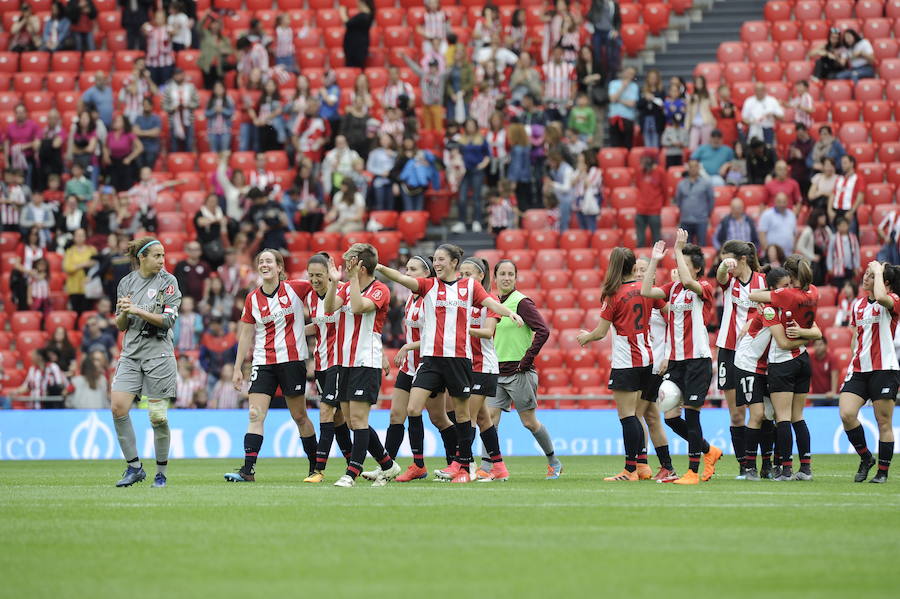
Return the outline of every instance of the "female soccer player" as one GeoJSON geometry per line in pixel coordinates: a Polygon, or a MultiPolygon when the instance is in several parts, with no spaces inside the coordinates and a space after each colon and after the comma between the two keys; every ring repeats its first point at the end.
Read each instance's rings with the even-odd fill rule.
{"type": "MultiPolygon", "coordinates": [[[[385,451],[395,460],[405,433],[404,424],[408,416],[408,404],[414,376],[421,362],[420,350],[421,340],[421,330],[424,323],[422,316],[424,297],[416,294],[411,294],[407,300],[404,309],[404,326],[406,342],[394,358],[395,365],[400,367],[395,384],[391,407],[390,420],[385,443],[385,451]]],[[[437,393],[427,398],[426,407],[432,424],[438,429],[444,445],[448,466],[452,461],[456,452],[456,432],[446,410],[444,393],[437,393]]],[[[430,259],[423,256],[413,256],[407,261],[406,274],[412,277],[434,277],[435,273],[430,259]]],[[[414,464],[394,480],[398,482],[407,482],[427,477],[427,472],[421,472],[414,464]]],[[[374,481],[379,469],[362,473],[363,478],[374,481]]]]}
{"type": "Polygon", "coordinates": [[[409,437],[415,465],[424,471],[423,449],[424,433],[421,414],[430,393],[446,389],[454,401],[459,456],[452,483],[470,483],[469,466],[472,460],[472,445],[474,438],[468,402],[472,385],[472,352],[469,331],[472,327],[471,312],[474,306],[486,307],[501,316],[508,316],[521,327],[523,323],[521,317],[489,296],[482,286],[472,279],[459,279],[459,269],[464,252],[456,245],[442,244],[434,253],[435,278],[413,278],[383,265],[378,265],[377,270],[391,280],[401,284],[425,298],[423,314],[425,318],[421,343],[422,362],[414,379],[409,401],[409,437]]]}
{"type": "Polygon", "coordinates": [[[492,422],[499,428],[501,413],[510,409],[514,403],[522,423],[531,433],[548,460],[546,480],[557,480],[563,472],[563,466],[556,456],[549,431],[536,417],[538,381],[538,375],[534,368],[534,360],[549,337],[549,328],[532,300],[516,289],[517,271],[516,264],[509,260],[501,260],[494,267],[494,276],[502,304],[520,316],[525,324],[520,327],[510,319],[500,319],[495,330],[494,341],[500,375],[498,379],[497,394],[487,400],[492,422]]]}
{"type": "Polygon", "coordinates": [[[900,267],[874,261],[869,264],[863,280],[863,289],[867,295],[853,302],[850,325],[857,327],[854,342],[854,356],[839,398],[840,413],[846,435],[860,457],[860,464],[854,482],[864,482],[875,461],[867,447],[863,428],[858,419],[859,411],[867,400],[871,400],[879,431],[878,456],[878,470],[870,483],[886,483],[893,453],[894,439],[892,418],[898,387],[898,360],[893,340],[900,315],[900,298],[895,290],[900,290],[900,267]]]}
{"type": "Polygon", "coordinates": [[[722,245],[720,252],[721,262],[716,272],[716,279],[723,291],[723,302],[724,308],[716,344],[718,348],[718,387],[724,394],[731,418],[730,431],[735,456],[740,468],[739,477],[744,475],[743,464],[743,456],[745,441],[746,406],[736,404],[736,381],[734,363],[737,340],[746,322],[756,314],[756,304],[749,300],[749,295],[752,291],[766,288],[764,275],[758,272],[759,266],[756,247],[753,243],[736,240],[731,240],[722,245]]]}
{"type": "Polygon", "coordinates": [[[776,456],[781,469],[773,471],[773,481],[812,480],[809,430],[803,418],[803,409],[809,389],[811,369],[805,345],[793,348],[785,330],[796,327],[808,328],[814,325],[819,293],[812,283],[812,270],[808,260],[796,253],[785,260],[784,268],[791,276],[791,286],[771,291],[764,290],[751,293],[750,299],[757,302],[770,303],[775,310],[772,318],[766,318],[763,323],[769,327],[775,344],[770,344],[768,359],[768,388],[776,419],[776,456]],[[800,468],[795,478],[792,469],[792,456],[793,440],[792,427],[797,440],[800,468]]]}
{"type": "MultiPolygon", "coordinates": [[[[315,344],[312,350],[313,362],[313,371],[320,395],[324,395],[328,369],[336,367],[336,338],[338,314],[328,314],[325,310],[325,299],[328,289],[330,256],[323,251],[310,257],[307,268],[308,277],[314,292],[307,295],[305,300],[310,322],[306,329],[307,337],[315,337],[315,344]]],[[[315,470],[303,481],[309,483],[320,483],[324,481],[324,472],[333,442],[335,438],[343,455],[348,463],[351,457],[352,443],[349,428],[340,410],[321,402],[319,414],[320,435],[317,444],[315,470]]]]}
{"type": "MultiPolygon", "coordinates": [[[[679,281],[670,283],[662,288],[654,287],[651,278],[645,277],[641,287],[641,294],[647,298],[668,300],[669,361],[665,378],[674,382],[682,392],[686,425],[688,437],[689,471],[673,483],[691,485],[700,483],[699,467],[700,458],[705,447],[700,419],[700,410],[705,400],[712,376],[711,355],[703,312],[713,306],[713,290],[708,281],[697,281],[706,263],[700,247],[687,243],[688,234],[684,229],[678,229],[674,248],[679,281]]],[[[707,481],[714,475],[716,462],[721,458],[722,451],[711,444],[705,454],[702,480],[707,481]]],[[[649,270],[654,271],[666,252],[665,241],[658,241],[652,251],[649,270]]]]}
{"type": "MultiPolygon", "coordinates": [[[[509,479],[509,473],[501,454],[497,427],[493,422],[485,402],[486,397],[496,397],[499,369],[493,340],[499,318],[484,307],[473,307],[471,317],[472,324],[471,333],[473,382],[469,403],[470,415],[475,417],[488,462],[476,472],[476,479],[480,482],[505,481],[509,479]]],[[[489,265],[486,260],[479,258],[465,258],[460,267],[460,276],[479,282],[486,291],[491,288],[489,265]]],[[[446,479],[453,470],[452,463],[449,468],[436,472],[437,476],[446,479]]]]}
{"type": "MultiPolygon", "coordinates": [[[[749,408],[749,418],[744,436],[745,446],[742,452],[744,459],[742,466],[742,472],[745,480],[757,481],[761,478],[756,467],[756,454],[760,443],[761,429],[765,414],[763,399],[768,391],[767,369],[772,333],[771,328],[765,322],[775,320],[775,308],[770,305],[764,305],[751,316],[744,327],[737,343],[733,366],[736,389],[735,403],[739,409],[749,408]]],[[[790,274],[782,268],[773,268],[765,276],[767,289],[771,291],[789,287],[791,282],[790,274]]],[[[810,339],[822,336],[819,329],[814,325],[809,331],[796,329],[799,338],[787,340],[791,349],[805,345],[810,339]]]]}
{"type": "Polygon", "coordinates": [[[129,411],[135,399],[142,396],[149,397],[149,417],[153,429],[157,471],[153,483],[153,487],[165,487],[170,439],[167,415],[168,403],[175,398],[176,372],[173,326],[177,318],[182,296],[175,277],[164,270],[165,250],[159,240],[145,236],[129,243],[127,254],[131,258],[133,270],[120,281],[117,290],[116,327],[125,333],[122,350],[111,387],[111,411],[121,450],[127,462],[127,469],[116,487],[128,487],[147,478],[137,451],[135,432],[130,419],[129,411]]]}
{"type": "Polygon", "coordinates": [[[383,364],[382,329],[389,307],[390,292],[387,286],[373,277],[378,262],[377,250],[369,244],[358,243],[351,246],[344,255],[349,281],[338,286],[340,273],[331,261],[329,265],[329,282],[325,302],[326,313],[338,313],[337,330],[337,368],[329,369],[322,402],[333,407],[339,405],[353,432],[351,459],[345,473],[334,485],[340,487],[352,487],[361,472],[367,451],[381,464],[381,471],[373,483],[376,487],[383,486],[400,474],[401,469],[386,452],[376,432],[369,424],[370,407],[378,402],[383,364]]]}
{"type": "MultiPolygon", "coordinates": [[[[582,330],[576,338],[581,346],[603,339],[614,326],[612,349],[612,368],[609,381],[623,431],[625,450],[625,468],[621,473],[603,479],[607,481],[638,481],[637,458],[641,449],[643,433],[642,427],[636,415],[637,404],[646,383],[652,373],[652,349],[650,343],[649,321],[654,302],[641,295],[641,283],[637,280],[635,255],[629,248],[617,247],[612,251],[602,290],[601,318],[596,328],[590,332],[582,330]]],[[[651,262],[651,267],[655,268],[656,264],[651,262]]]]}
{"type": "Polygon", "coordinates": [[[307,347],[305,333],[304,303],[308,295],[314,292],[309,281],[287,280],[283,256],[277,250],[265,249],[256,256],[257,271],[263,284],[247,295],[239,326],[237,350],[232,381],[235,389],[239,390],[243,383],[242,365],[252,344],[253,350],[249,395],[249,424],[244,439],[245,456],[243,465],[235,472],[226,473],[223,478],[230,482],[255,482],[255,467],[263,441],[264,425],[270,404],[278,388],[282,389],[291,415],[298,428],[303,447],[309,461],[309,473],[314,472],[316,464],[316,441],[314,428],[306,413],[305,396],[307,347]]]}

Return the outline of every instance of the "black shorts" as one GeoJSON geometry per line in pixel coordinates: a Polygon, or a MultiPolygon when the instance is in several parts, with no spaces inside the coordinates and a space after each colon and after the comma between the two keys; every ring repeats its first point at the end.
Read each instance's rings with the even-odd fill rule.
{"type": "Polygon", "coordinates": [[[789,392],[796,394],[804,394],[809,392],[811,376],[811,368],[808,354],[804,352],[803,354],[786,362],[778,363],[769,363],[768,368],[768,393],[789,392]]]}
{"type": "Polygon", "coordinates": [[[373,405],[377,402],[380,389],[382,372],[380,368],[358,367],[331,367],[326,372],[326,389],[321,401],[329,406],[337,407],[343,402],[355,401],[366,402],[373,405]]]}
{"type": "Polygon", "coordinates": [[[657,399],[660,386],[664,379],[663,375],[655,374],[651,373],[645,380],[645,385],[642,391],[642,399],[651,403],[655,403],[657,399]]]}
{"type": "Polygon", "coordinates": [[[652,366],[645,367],[614,369],[611,370],[608,384],[608,388],[612,390],[625,391],[639,391],[643,390],[647,380],[652,374],[652,366]]]}
{"type": "Polygon", "coordinates": [[[841,393],[852,393],[866,400],[896,400],[897,393],[900,382],[900,372],[892,370],[879,370],[867,372],[853,372],[850,379],[843,384],[841,393]]]}
{"type": "Polygon", "coordinates": [[[762,403],[768,391],[767,375],[748,372],[738,368],[734,368],[735,379],[736,383],[736,406],[741,406],[762,403]]]}
{"type": "Polygon", "coordinates": [[[466,358],[433,357],[429,356],[423,358],[413,382],[413,387],[423,388],[437,394],[446,388],[451,397],[466,399],[470,396],[472,384],[472,371],[471,360],[466,358]]]}
{"type": "Polygon", "coordinates": [[[293,361],[277,364],[256,365],[252,367],[250,378],[251,383],[249,391],[250,394],[261,394],[274,397],[279,386],[283,395],[287,397],[303,396],[305,392],[306,380],[306,368],[305,361],[293,361]]]}
{"type": "Polygon", "coordinates": [[[705,401],[712,378],[712,363],[711,358],[697,358],[685,360],[670,361],[664,379],[672,381],[678,386],[682,393],[684,406],[701,407],[705,401]]]}
{"type": "Polygon", "coordinates": [[[324,396],[327,382],[327,370],[322,371],[318,370],[314,372],[314,377],[317,387],[318,392],[320,396],[324,396]]]}
{"type": "Polygon", "coordinates": [[[718,385],[718,390],[733,390],[736,388],[737,380],[736,368],[734,364],[735,356],[735,350],[731,350],[723,348],[719,348],[717,361],[718,385]]]}
{"type": "Polygon", "coordinates": [[[499,374],[479,373],[472,372],[472,381],[471,394],[476,395],[481,395],[485,397],[496,397],[497,386],[499,374]]]}
{"type": "Polygon", "coordinates": [[[394,387],[405,392],[409,393],[412,387],[413,380],[413,376],[401,371],[397,375],[394,387]]]}

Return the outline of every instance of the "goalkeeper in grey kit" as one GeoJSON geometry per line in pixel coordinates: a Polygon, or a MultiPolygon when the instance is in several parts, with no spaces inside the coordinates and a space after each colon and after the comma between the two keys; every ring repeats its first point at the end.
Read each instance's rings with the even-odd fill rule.
{"type": "Polygon", "coordinates": [[[173,328],[182,298],[176,278],[164,270],[165,249],[159,241],[151,237],[145,237],[130,242],[127,254],[131,257],[133,270],[120,281],[117,291],[116,327],[125,333],[121,354],[112,384],[111,405],[113,419],[121,450],[127,462],[127,469],[116,487],[127,487],[144,480],[146,475],[137,452],[136,438],[129,411],[135,400],[143,396],[148,398],[149,416],[154,435],[157,472],[153,483],[153,487],[165,487],[170,437],[167,415],[168,404],[175,397],[176,383],[176,365],[173,328]]]}

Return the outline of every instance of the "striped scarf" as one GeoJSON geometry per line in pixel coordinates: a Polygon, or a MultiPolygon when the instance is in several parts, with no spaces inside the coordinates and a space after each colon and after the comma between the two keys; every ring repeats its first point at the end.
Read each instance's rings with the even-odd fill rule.
{"type": "Polygon", "coordinates": [[[848,234],[836,234],[834,240],[831,274],[835,277],[844,277],[846,270],[852,270],[853,266],[858,263],[860,252],[860,247],[856,236],[848,234]]]}

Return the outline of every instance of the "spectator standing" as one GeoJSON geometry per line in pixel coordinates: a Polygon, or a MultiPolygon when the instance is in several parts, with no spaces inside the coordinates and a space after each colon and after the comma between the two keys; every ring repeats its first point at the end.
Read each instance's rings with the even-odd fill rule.
{"type": "Polygon", "coordinates": [[[794,122],[807,128],[812,127],[813,121],[814,102],[812,96],[809,92],[809,83],[805,80],[801,80],[795,83],[794,90],[794,96],[790,98],[787,105],[794,110],[794,122]]]}
{"type": "Polygon", "coordinates": [[[138,180],[138,166],[137,159],[143,151],[143,147],[139,139],[131,130],[130,122],[122,115],[117,115],[113,120],[112,127],[107,137],[107,142],[103,147],[103,160],[107,170],[111,184],[117,192],[128,191],[138,180]]]}
{"type": "Polygon", "coordinates": [[[618,33],[621,28],[621,15],[618,2],[613,0],[592,0],[586,18],[592,28],[592,36],[591,41],[594,55],[601,63],[605,73],[617,72],[620,58],[621,40],[618,33]]]}
{"type": "Polygon", "coordinates": [[[376,210],[394,210],[394,197],[392,191],[392,183],[389,177],[396,161],[396,153],[393,139],[390,135],[382,134],[379,138],[379,146],[368,155],[366,170],[374,175],[373,184],[374,206],[376,210]]]}
{"type": "Polygon", "coordinates": [[[145,24],[142,31],[146,38],[146,51],[145,60],[153,81],[157,86],[161,87],[168,83],[173,74],[175,59],[171,28],[166,22],[166,16],[164,10],[158,10],[154,13],[152,22],[145,24]]]}
{"type": "Polygon", "coordinates": [[[528,52],[522,52],[519,56],[516,64],[511,74],[509,83],[510,93],[510,98],[513,103],[520,102],[524,95],[530,93],[534,95],[540,95],[543,90],[543,85],[540,73],[534,68],[531,56],[528,52]]]}
{"type": "Polygon", "coordinates": [[[834,225],[838,217],[844,217],[851,223],[855,223],[857,210],[863,202],[865,185],[855,172],[856,160],[854,156],[844,155],[841,160],[843,174],[838,177],[835,184],[832,200],[828,205],[829,221],[834,225]]]}
{"type": "Polygon", "coordinates": [[[832,129],[830,125],[824,125],[819,128],[819,139],[815,144],[812,151],[807,160],[808,165],[814,172],[821,172],[823,169],[822,160],[826,157],[830,157],[837,168],[837,172],[840,173],[842,166],[842,158],[846,153],[841,143],[833,135],[832,129]]]}
{"type": "Polygon", "coordinates": [[[828,352],[827,339],[823,337],[812,342],[812,351],[808,351],[811,372],[810,385],[810,395],[826,395],[826,401],[813,400],[813,405],[833,405],[833,401],[837,398],[841,376],[845,371],[843,365],[839,363],[835,356],[828,352]]]}
{"type": "Polygon", "coordinates": [[[693,150],[691,158],[699,161],[702,168],[701,175],[709,179],[710,183],[714,186],[720,186],[726,184],[722,175],[722,170],[725,165],[734,159],[734,154],[733,149],[723,143],[723,136],[721,130],[715,129],[710,134],[709,139],[709,143],[703,144],[693,150]]]}
{"type": "Polygon", "coordinates": [[[193,219],[198,240],[201,244],[203,259],[214,269],[223,263],[224,257],[225,242],[229,228],[228,218],[220,206],[216,195],[211,193],[207,195],[205,202],[195,214],[193,219]]]}
{"type": "Polygon", "coordinates": [[[543,65],[544,92],[543,97],[548,120],[555,121],[565,121],[565,117],[572,106],[576,84],[576,72],[573,64],[563,60],[563,49],[557,45],[551,52],[550,61],[543,65]]]}
{"type": "Polygon", "coordinates": [[[153,111],[153,101],[149,98],[143,98],[142,103],[142,112],[134,121],[132,130],[140,142],[143,150],[137,159],[138,165],[142,167],[148,167],[152,170],[161,151],[161,141],[162,122],[159,116],[153,111]]]}
{"type": "Polygon", "coordinates": [[[327,152],[321,166],[321,174],[323,189],[326,195],[330,195],[334,189],[339,187],[344,178],[350,177],[353,171],[353,163],[361,158],[357,152],[350,148],[346,138],[342,135],[336,135],[334,147],[327,152]]]}
{"type": "Polygon", "coordinates": [[[549,152],[547,158],[548,175],[544,178],[543,185],[544,193],[554,199],[558,205],[559,221],[559,229],[562,233],[567,230],[569,226],[573,205],[575,201],[575,193],[576,173],[570,164],[563,159],[562,154],[557,151],[549,152]]]}
{"type": "Polygon", "coordinates": [[[89,109],[92,105],[99,114],[103,123],[107,128],[111,125],[114,108],[114,97],[113,92],[108,83],[108,79],[107,74],[103,71],[97,71],[95,75],[94,84],[85,91],[81,98],[83,109],[89,109]]]}
{"type": "Polygon", "coordinates": [[[53,331],[51,338],[44,347],[48,360],[57,364],[64,373],[71,375],[75,371],[76,349],[71,342],[68,335],[68,331],[63,326],[58,326],[53,331]]]}
{"type": "MultiPolygon", "coordinates": [[[[58,183],[64,168],[63,160],[64,146],[66,135],[61,122],[61,118],[57,109],[53,108],[47,114],[47,123],[42,132],[38,146],[37,155],[38,163],[36,172],[32,177],[33,188],[39,191],[46,191],[50,185],[49,181],[51,177],[55,175],[58,183]]],[[[61,198],[55,202],[51,197],[46,198],[57,205],[61,203],[61,198]]]]}
{"type": "MultiPolygon", "coordinates": [[[[88,224],[85,210],[79,206],[79,201],[77,196],[68,194],[58,218],[56,229],[56,246],[59,251],[63,251],[67,244],[71,241],[76,230],[85,228],[88,224]]],[[[2,214],[2,209],[0,209],[0,214],[2,214]]]]}
{"type": "Polygon", "coordinates": [[[658,69],[650,69],[646,74],[640,97],[637,103],[637,107],[642,135],[644,139],[644,145],[648,147],[660,147],[660,137],[665,127],[665,113],[663,105],[664,90],[660,73],[658,69]]]}
{"type": "Polygon", "coordinates": [[[757,82],[754,87],[754,95],[746,99],[742,108],[741,119],[748,129],[746,135],[748,139],[758,138],[763,140],[768,145],[773,145],[775,138],[774,132],[775,120],[783,118],[784,112],[778,100],[766,93],[765,83],[757,82]]]}
{"type": "Polygon", "coordinates": [[[97,358],[92,354],[85,357],[82,362],[79,374],[70,379],[70,391],[67,395],[65,402],[66,407],[72,409],[108,409],[110,405],[109,397],[108,380],[99,364],[97,358]]]}
{"type": "Polygon", "coordinates": [[[448,75],[441,60],[437,57],[430,58],[425,69],[404,53],[401,52],[401,56],[406,63],[420,79],[420,88],[422,96],[423,109],[422,124],[424,130],[443,131],[443,103],[448,75]]]}
{"type": "Polygon", "coordinates": [[[634,81],[636,73],[634,67],[627,67],[622,70],[620,77],[610,82],[608,87],[609,105],[609,110],[608,114],[610,131],[610,145],[614,147],[624,147],[630,149],[633,143],[634,123],[637,115],[636,107],[639,96],[639,87],[634,81]]]}
{"type": "Polygon", "coordinates": [[[3,141],[4,155],[6,168],[21,170],[25,173],[25,182],[30,187],[32,183],[32,175],[36,165],[36,158],[41,142],[41,128],[35,121],[31,119],[24,104],[18,104],[14,111],[14,120],[7,125],[6,131],[3,141]]]}
{"type": "Polygon", "coordinates": [[[216,81],[223,81],[226,72],[232,66],[228,64],[228,58],[234,54],[234,50],[228,37],[223,34],[222,23],[211,11],[204,20],[205,28],[201,29],[200,53],[197,63],[198,68],[202,71],[205,89],[211,90],[216,81]]]}
{"type": "Polygon", "coordinates": [[[37,50],[41,45],[42,41],[41,34],[41,19],[37,15],[33,14],[31,6],[23,1],[21,8],[21,13],[15,17],[10,28],[9,50],[16,52],[28,52],[37,50]]]}
{"type": "Polygon", "coordinates": [[[281,13],[276,20],[275,35],[275,45],[274,52],[275,64],[281,66],[287,71],[295,73],[299,72],[297,66],[295,55],[294,38],[294,32],[291,26],[291,18],[289,13],[281,13]]]}
{"type": "Polygon", "coordinates": [[[760,242],[754,222],[745,213],[745,207],[743,201],[737,197],[730,201],[730,212],[720,222],[714,234],[712,241],[713,247],[718,250],[729,240],[738,240],[752,243],[758,247],[760,242]]]}
{"type": "Polygon", "coordinates": [[[55,1],[51,4],[50,13],[50,18],[44,23],[41,49],[45,51],[53,52],[65,49],[69,46],[69,37],[71,22],[67,17],[63,6],[60,1],[55,1]]]}
{"type": "Polygon", "coordinates": [[[826,277],[826,258],[833,234],[828,224],[827,215],[824,208],[815,208],[811,213],[804,228],[800,232],[795,245],[795,251],[809,260],[813,271],[813,282],[817,285],[824,284],[826,277]]]}
{"type": "Polygon", "coordinates": [[[49,361],[46,352],[42,349],[38,349],[31,352],[31,365],[28,370],[24,383],[14,391],[14,395],[32,399],[28,406],[39,410],[42,406],[40,399],[50,396],[62,396],[68,384],[67,378],[58,365],[49,361]]]}
{"type": "Polygon", "coordinates": [[[207,134],[210,151],[218,153],[231,149],[232,118],[235,112],[234,103],[227,93],[222,81],[217,80],[214,85],[205,109],[205,113],[207,121],[207,134]]]}
{"type": "Polygon", "coordinates": [[[254,106],[248,111],[248,115],[256,129],[255,138],[257,142],[256,151],[261,152],[280,150],[283,146],[286,136],[281,116],[283,107],[279,89],[274,79],[268,79],[264,84],[263,92],[254,106]]]}
{"type": "Polygon", "coordinates": [[[799,122],[796,126],[796,137],[788,149],[788,153],[787,162],[790,168],[790,177],[799,183],[802,196],[806,196],[809,190],[811,181],[811,173],[808,164],[807,159],[812,151],[815,142],[811,137],[806,126],[799,122]]]}
{"type": "Polygon", "coordinates": [[[203,320],[202,316],[195,311],[195,303],[193,297],[187,296],[182,299],[178,317],[173,327],[174,341],[175,350],[179,352],[185,352],[198,350],[201,335],[204,329],[203,320]]]}
{"type": "Polygon", "coordinates": [[[168,16],[166,21],[172,41],[172,47],[175,53],[192,47],[192,29],[193,23],[191,19],[185,12],[184,6],[180,0],[174,0],[168,4],[168,16]]]}
{"type": "Polygon", "coordinates": [[[424,209],[424,197],[428,188],[438,189],[440,185],[439,175],[435,167],[436,159],[430,151],[417,148],[413,140],[404,140],[404,153],[395,163],[394,171],[398,185],[404,211],[419,211],[424,209]]]}
{"type": "Polygon", "coordinates": [[[470,118],[465,121],[462,135],[460,139],[460,147],[466,171],[459,188],[458,207],[458,217],[459,221],[453,228],[454,232],[463,232],[467,226],[471,225],[472,232],[480,232],[482,228],[481,224],[482,214],[482,188],[485,176],[485,170],[490,162],[490,151],[486,140],[479,130],[477,124],[474,119],[470,118]],[[469,222],[468,215],[468,197],[471,190],[473,210],[473,219],[469,222]]]}
{"type": "Polygon", "coordinates": [[[4,173],[5,184],[0,191],[0,225],[4,231],[15,232],[20,232],[19,222],[21,210],[30,200],[30,190],[23,185],[24,177],[18,170],[10,169],[4,173]]]}
{"type": "Polygon", "coordinates": [[[354,151],[363,159],[367,158],[369,150],[370,139],[369,134],[369,115],[363,96],[356,96],[353,100],[341,119],[339,129],[339,133],[344,136],[347,141],[348,146],[354,151]]]}
{"type": "Polygon", "coordinates": [[[178,359],[177,365],[175,407],[185,409],[189,409],[198,407],[195,401],[200,392],[205,393],[207,381],[206,374],[199,368],[195,364],[190,357],[182,354],[178,359]]]}
{"type": "Polygon", "coordinates": [[[727,84],[721,84],[717,91],[717,106],[714,112],[716,119],[716,128],[722,133],[722,143],[732,148],[738,140],[738,124],[737,111],[735,106],[731,99],[730,89],[727,84]]]}
{"type": "Polygon", "coordinates": [[[365,199],[357,190],[356,184],[348,178],[342,181],[339,191],[334,194],[331,210],[325,215],[326,231],[346,233],[364,230],[365,199]]]}
{"type": "Polygon", "coordinates": [[[87,272],[97,265],[96,257],[97,252],[96,248],[86,243],[87,235],[85,229],[79,229],[74,232],[72,245],[65,252],[62,267],[67,276],[64,288],[69,300],[72,309],[80,314],[85,311],[92,309],[94,302],[86,297],[85,289],[88,278],[87,272]]]}
{"type": "Polygon", "coordinates": [[[183,69],[176,68],[171,81],[164,89],[162,101],[162,108],[169,115],[170,133],[170,152],[192,152],[194,148],[194,111],[199,107],[199,97],[194,84],[186,80],[183,69]]]}
{"type": "Polygon", "coordinates": [[[602,200],[602,172],[595,164],[595,155],[591,152],[586,150],[576,156],[575,183],[575,211],[579,223],[579,227],[592,233],[596,230],[598,217],[602,200]]]}
{"type": "Polygon", "coordinates": [[[55,212],[54,208],[45,202],[41,192],[34,192],[31,196],[31,201],[22,208],[19,221],[23,235],[29,234],[33,229],[38,232],[41,247],[48,247],[52,239],[53,229],[55,225],[55,212]]]}
{"type": "Polygon", "coordinates": [[[249,233],[255,233],[256,237],[254,244],[258,251],[265,248],[277,250],[287,250],[287,245],[285,234],[287,227],[287,216],[279,203],[270,199],[263,191],[256,188],[251,188],[247,195],[252,203],[243,222],[245,231],[249,233]]]}
{"type": "Polygon", "coordinates": [[[192,240],[185,245],[186,257],[177,263],[173,273],[178,281],[179,287],[184,297],[192,297],[196,305],[202,299],[205,283],[212,271],[208,264],[202,260],[202,248],[199,242],[192,240]]]}
{"type": "MultiPolygon", "coordinates": [[[[83,52],[95,50],[94,29],[95,24],[98,14],[97,10],[92,0],[69,0],[67,7],[68,16],[71,24],[70,31],[74,39],[75,45],[75,50],[83,52]]],[[[124,12],[123,14],[123,25],[124,23],[124,12]]],[[[141,48],[131,48],[134,49],[143,49],[141,48]]]]}
{"type": "MultiPolygon", "coordinates": [[[[128,50],[144,50],[146,47],[145,39],[142,33],[143,26],[149,22],[150,18],[150,10],[156,4],[151,0],[117,0],[121,10],[121,23],[126,32],[126,41],[128,50]]],[[[73,2],[78,0],[70,0],[70,7],[73,2]]],[[[96,14],[91,18],[96,18],[96,14]]]]}
{"type": "Polygon", "coordinates": [[[375,19],[375,10],[371,0],[357,0],[357,12],[353,17],[349,17],[346,7],[340,5],[339,10],[340,16],[346,27],[343,43],[346,67],[365,68],[369,52],[370,40],[370,29],[375,19]]]}
{"type": "Polygon", "coordinates": [[[520,211],[524,212],[534,207],[534,195],[532,183],[532,172],[531,157],[532,147],[525,126],[516,122],[509,125],[507,138],[510,146],[510,160],[507,175],[508,180],[515,184],[515,194],[517,206],[520,211]]]}
{"type": "Polygon", "coordinates": [[[715,101],[709,90],[705,77],[701,75],[696,75],[693,80],[694,88],[688,99],[687,114],[686,122],[689,129],[689,147],[692,152],[701,145],[709,143],[711,134],[716,125],[716,120],[714,116],[715,101]]]}
{"type": "Polygon", "coordinates": [[[43,244],[39,228],[32,227],[23,236],[22,242],[17,245],[15,254],[16,254],[9,277],[9,284],[16,307],[20,310],[28,310],[28,280],[35,269],[35,265],[37,261],[44,258],[46,245],[43,244]]]}
{"type": "Polygon", "coordinates": [[[636,186],[638,190],[637,213],[635,217],[635,223],[637,231],[637,247],[650,247],[657,241],[661,239],[661,211],[666,202],[667,197],[666,182],[666,171],[658,165],[658,154],[648,149],[641,158],[641,167],[636,176],[636,186]],[[646,236],[646,229],[650,228],[650,241],[646,236]]]}
{"type": "Polygon", "coordinates": [[[802,196],[799,185],[795,180],[789,177],[788,164],[783,160],[778,160],[774,166],[773,175],[767,178],[765,185],[767,196],[767,205],[773,206],[775,197],[780,193],[784,193],[788,199],[788,207],[798,213],[802,204],[802,196]]]}
{"type": "Polygon", "coordinates": [[[746,158],[748,183],[755,185],[764,185],[767,179],[773,172],[777,159],[774,150],[759,138],[753,138],[750,142],[749,147],[750,149],[746,158]]]}
{"type": "Polygon", "coordinates": [[[684,115],[681,113],[675,113],[671,123],[668,123],[661,138],[661,144],[664,149],[666,161],[666,167],[679,166],[683,164],[683,160],[684,150],[688,147],[689,141],[689,136],[688,131],[684,126],[684,115]]]}
{"type": "MultiPolygon", "coordinates": [[[[226,365],[232,365],[236,356],[237,340],[234,333],[227,329],[227,322],[224,316],[213,316],[209,320],[207,329],[200,338],[200,349],[199,362],[201,367],[212,379],[217,381],[226,365]]],[[[226,381],[231,382],[230,376],[226,381]]]]}
{"type": "Polygon", "coordinates": [[[689,243],[693,238],[698,246],[705,246],[710,217],[714,204],[714,190],[709,181],[700,177],[700,163],[692,158],[688,163],[687,176],[680,181],[677,187],[674,202],[680,209],[680,227],[688,232],[689,243]]]}
{"type": "Polygon", "coordinates": [[[313,166],[310,160],[304,158],[300,164],[292,188],[285,194],[282,204],[290,222],[299,230],[312,233],[320,230],[323,222],[325,212],[324,195],[321,185],[313,173],[313,166]]]}
{"type": "Polygon", "coordinates": [[[786,193],[780,192],[775,196],[774,205],[763,212],[759,224],[759,235],[761,244],[764,248],[773,245],[777,245],[787,254],[792,254],[796,229],[796,214],[789,209],[789,201],[786,193]]]}
{"type": "Polygon", "coordinates": [[[835,232],[830,241],[828,248],[826,265],[829,273],[829,283],[839,288],[843,286],[846,280],[857,280],[861,272],[861,265],[859,241],[856,235],[850,231],[850,223],[846,218],[839,217],[835,219],[835,232]]]}

